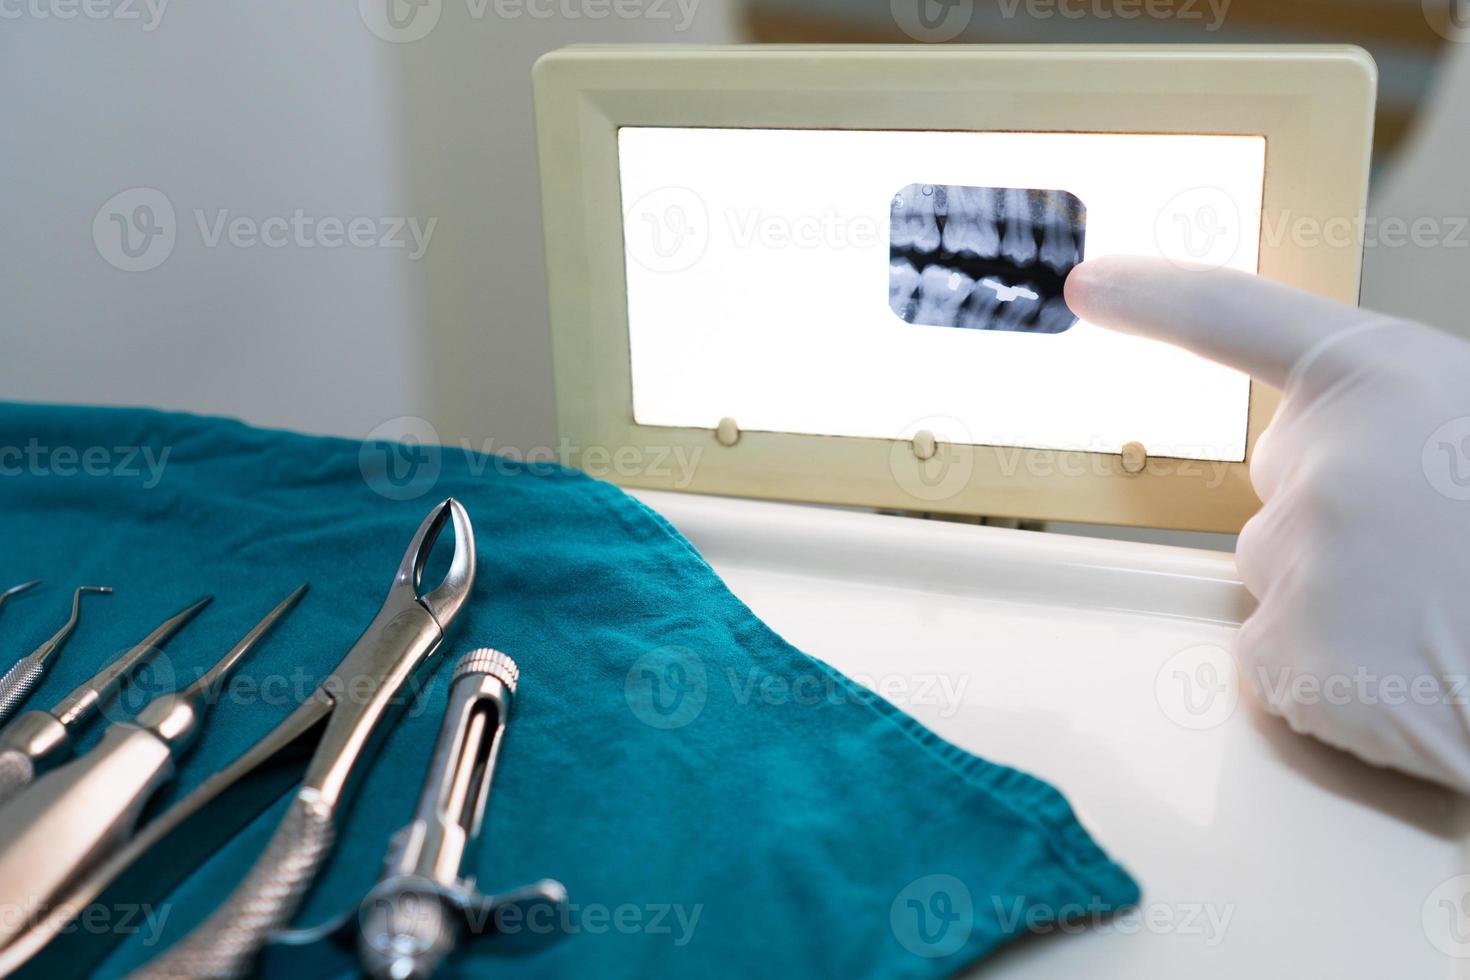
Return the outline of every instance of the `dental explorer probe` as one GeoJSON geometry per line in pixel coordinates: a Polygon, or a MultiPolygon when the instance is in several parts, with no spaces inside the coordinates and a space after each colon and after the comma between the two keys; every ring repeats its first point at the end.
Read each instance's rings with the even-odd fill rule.
{"type": "Polygon", "coordinates": [[[213,597],[205,597],[177,613],[154,630],[138,644],[118,657],[48,711],[33,710],[20,715],[0,732],[0,804],[4,804],[34,782],[38,775],[62,760],[70,751],[71,731],[97,709],[104,699],[110,696],[134,668],[156,653],[211,601],[213,597]]]}
{"type": "Polygon", "coordinates": [[[112,724],[94,749],[42,776],[24,793],[0,809],[0,906],[20,913],[0,924],[0,948],[8,944],[36,915],[66,897],[65,889],[79,876],[106,859],[132,837],[147,802],[175,775],[175,761],[191,747],[214,696],[234,669],[296,605],[308,589],[304,584],[279,604],[218,662],[187,688],[154,699],[131,721],[112,724]]]}
{"type": "Polygon", "coordinates": [[[82,586],[75,590],[70,618],[56,634],[34,651],[13,665],[0,679],[0,724],[6,722],[15,711],[31,694],[40,683],[51,664],[55,655],[70,637],[78,622],[81,597],[86,592],[109,594],[113,591],[110,587],[82,586]]]}
{"type": "Polygon", "coordinates": [[[11,587],[0,592],[0,606],[3,606],[9,599],[41,584],[41,580],[34,580],[11,587]]]}

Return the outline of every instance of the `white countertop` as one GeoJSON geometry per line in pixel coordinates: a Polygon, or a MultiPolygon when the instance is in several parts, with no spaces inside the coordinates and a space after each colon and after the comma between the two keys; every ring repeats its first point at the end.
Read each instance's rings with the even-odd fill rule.
{"type": "Polygon", "coordinates": [[[1139,912],[1076,934],[1015,943],[975,971],[988,978],[1124,977],[1141,978],[1335,977],[1470,978],[1470,879],[1463,842],[1470,831],[1470,808],[1454,793],[1368,766],[1301,736],[1260,712],[1229,670],[1230,635],[1252,606],[1228,554],[793,505],[657,492],[638,492],[693,542],[743,601],[792,643],[887,696],[939,734],[978,755],[1034,773],[1060,788],[1104,847],[1136,876],[1144,891],[1139,912]]]}

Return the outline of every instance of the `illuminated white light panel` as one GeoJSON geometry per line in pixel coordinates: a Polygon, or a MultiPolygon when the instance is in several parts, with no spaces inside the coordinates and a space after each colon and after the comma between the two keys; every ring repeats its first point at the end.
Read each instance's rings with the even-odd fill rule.
{"type": "MultiPolygon", "coordinates": [[[[1079,322],[1056,334],[906,323],[890,306],[890,211],[897,193],[912,185],[1035,189],[1072,194],[1085,206],[1085,258],[1138,253],[1256,271],[1266,148],[1262,136],[787,130],[623,127],[619,132],[634,417],[642,425],[713,428],[727,415],[743,430],[896,439],[930,428],[941,441],[1111,453],[1136,440],[1153,456],[1236,461],[1244,459],[1249,395],[1248,377],[1175,348],[1079,322]]],[[[983,288],[1008,301],[1034,302],[1033,292],[998,280],[983,288]]]]}

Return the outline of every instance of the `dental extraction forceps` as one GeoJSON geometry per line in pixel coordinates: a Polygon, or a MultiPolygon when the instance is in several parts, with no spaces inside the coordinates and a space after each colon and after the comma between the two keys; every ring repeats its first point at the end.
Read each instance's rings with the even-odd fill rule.
{"type": "Polygon", "coordinates": [[[551,878],[493,896],[479,892],[473,875],[466,875],[469,854],[481,832],[491,786],[519,678],[519,669],[510,657],[492,648],[477,648],[461,656],[452,670],[448,700],[411,822],[392,836],[377,885],[355,906],[316,926],[273,932],[258,964],[262,975],[345,976],[357,970],[373,980],[428,980],[463,941],[499,937],[494,951],[514,955],[523,937],[538,943],[560,938],[554,927],[538,925],[560,921],[568,899],[565,887],[551,878]],[[515,923],[515,937],[501,931],[504,923],[515,923]],[[524,923],[538,923],[535,929],[519,928],[524,923]]]}
{"type": "Polygon", "coordinates": [[[13,939],[36,913],[63,897],[67,884],[92,865],[112,854],[131,836],[146,803],[175,773],[175,759],[186,751],[197,736],[212,694],[219,689],[231,671],[298,602],[307,589],[303,586],[291,594],[210,669],[185,689],[153,699],[132,721],[113,724],[90,751],[42,776],[25,792],[0,809],[0,907],[12,913],[0,918],[0,948],[13,939]]]}
{"type": "Polygon", "coordinates": [[[48,711],[33,710],[21,715],[0,731],[0,804],[7,802],[32,783],[40,773],[63,759],[71,750],[70,732],[92,714],[140,663],[157,652],[212,600],[206,596],[165,621],[138,644],[118,657],[48,711]]]}
{"type": "MultiPolygon", "coordinates": [[[[419,668],[430,660],[470,594],[475,575],[476,557],[472,526],[463,506],[452,498],[437,506],[422,523],[402,560],[382,608],[362,636],[322,685],[292,714],[245,756],[214,778],[226,780],[240,777],[326,722],[307,770],[267,848],[239,886],[202,924],[134,975],[138,977],[236,977],[248,972],[270,933],[289,923],[333,847],[339,819],[395,708],[403,707],[399,694],[419,668]],[[452,520],[456,547],[444,583],[425,596],[417,594],[424,566],[441,529],[452,520]]],[[[212,779],[195,792],[210,793],[212,779]]],[[[189,807],[189,797],[178,806],[189,807]]]]}
{"type": "Polygon", "coordinates": [[[83,586],[75,590],[70,618],[56,634],[30,654],[13,665],[0,679],[0,724],[6,722],[14,712],[31,694],[40,683],[49,668],[54,656],[70,637],[78,622],[81,597],[86,592],[108,594],[113,591],[110,587],[83,586]]]}

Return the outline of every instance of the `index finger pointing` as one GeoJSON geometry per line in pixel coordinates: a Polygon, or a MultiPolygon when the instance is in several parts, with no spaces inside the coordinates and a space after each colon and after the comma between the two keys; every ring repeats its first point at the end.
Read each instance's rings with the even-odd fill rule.
{"type": "Polygon", "coordinates": [[[1107,328],[1168,342],[1249,374],[1275,387],[1283,387],[1295,363],[1318,343],[1364,320],[1362,311],[1246,273],[1223,269],[1189,269],[1163,259],[1126,256],[1108,256],[1080,264],[1065,282],[1065,302],[1081,319],[1107,328]]]}

